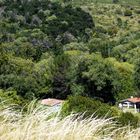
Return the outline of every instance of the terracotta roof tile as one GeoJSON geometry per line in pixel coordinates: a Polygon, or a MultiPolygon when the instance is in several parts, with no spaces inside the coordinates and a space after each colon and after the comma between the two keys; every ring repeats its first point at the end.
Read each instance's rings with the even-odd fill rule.
{"type": "Polygon", "coordinates": [[[41,100],[41,104],[44,105],[50,106],[54,106],[58,104],[60,104],[64,102],[64,100],[55,99],[51,98],[47,98],[49,99],[45,99],[41,100]]]}
{"type": "Polygon", "coordinates": [[[140,98],[134,97],[136,98],[132,98],[126,99],[131,102],[136,103],[140,102],[140,98]]]}

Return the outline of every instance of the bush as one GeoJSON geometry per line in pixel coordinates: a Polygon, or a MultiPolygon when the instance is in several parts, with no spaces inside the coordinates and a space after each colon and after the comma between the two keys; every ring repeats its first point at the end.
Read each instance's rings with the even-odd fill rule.
{"type": "Polygon", "coordinates": [[[84,117],[90,117],[90,116],[95,114],[96,116],[101,117],[105,117],[103,116],[109,117],[113,117],[117,115],[119,114],[117,113],[115,109],[110,107],[108,104],[102,103],[102,102],[88,97],[78,96],[69,96],[67,101],[65,103],[62,108],[62,116],[66,116],[72,113],[72,112],[75,113],[84,113],[84,117]]]}
{"type": "Polygon", "coordinates": [[[118,1],[120,0],[114,0],[111,2],[116,3],[120,2],[118,1]]]}
{"type": "Polygon", "coordinates": [[[136,9],[135,12],[136,14],[140,14],[140,9],[136,9]]]}
{"type": "Polygon", "coordinates": [[[123,126],[129,125],[135,128],[137,128],[138,127],[139,119],[138,117],[133,115],[132,113],[128,112],[124,113],[122,113],[118,119],[118,122],[123,126]]]}
{"type": "Polygon", "coordinates": [[[124,16],[132,16],[132,11],[127,9],[127,10],[124,11],[124,16]]]}
{"type": "Polygon", "coordinates": [[[122,11],[119,7],[118,9],[116,9],[115,13],[119,15],[122,15],[123,12],[122,11]]]}
{"type": "Polygon", "coordinates": [[[1,88],[0,91],[0,102],[4,102],[4,103],[9,105],[9,104],[24,105],[25,104],[25,100],[20,96],[16,94],[18,93],[15,91],[3,91],[1,88]]]}
{"type": "MultiPolygon", "coordinates": [[[[15,23],[11,25],[10,23],[10,25],[12,29],[12,32],[16,32],[17,28],[16,24],[18,24],[17,21],[19,22],[21,27],[26,28],[35,28],[40,30],[44,33],[48,35],[50,39],[54,40],[58,40],[58,39],[61,35],[62,41],[60,40],[61,44],[66,44],[76,39],[81,40],[83,40],[83,36],[84,37],[84,41],[87,41],[89,38],[85,30],[88,28],[92,31],[95,25],[92,16],[87,12],[78,7],[76,8],[69,4],[67,6],[67,4],[62,6],[59,2],[53,2],[49,0],[26,0],[23,2],[19,1],[15,1],[9,0],[11,1],[4,1],[4,7],[6,7],[4,10],[4,15],[8,15],[10,21],[15,23]],[[14,27],[11,26],[14,25],[14,27]],[[15,13],[16,10],[16,15],[15,13]]],[[[40,43],[44,45],[44,42],[40,43]]],[[[38,41],[39,43],[38,39],[36,42],[38,41]]]]}
{"type": "Polygon", "coordinates": [[[100,33],[106,34],[107,32],[107,30],[102,26],[96,26],[94,29],[95,32],[100,33]]]}
{"type": "Polygon", "coordinates": [[[114,26],[112,26],[108,28],[108,34],[112,36],[117,34],[118,30],[118,28],[114,26]]]}

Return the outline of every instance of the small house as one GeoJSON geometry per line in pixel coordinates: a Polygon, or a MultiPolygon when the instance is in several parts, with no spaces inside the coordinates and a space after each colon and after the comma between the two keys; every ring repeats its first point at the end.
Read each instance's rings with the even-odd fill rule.
{"type": "Polygon", "coordinates": [[[51,98],[47,98],[49,99],[45,99],[41,100],[41,105],[43,105],[51,108],[55,111],[59,111],[60,110],[62,105],[64,102],[64,100],[62,100],[51,98]]]}
{"type": "Polygon", "coordinates": [[[140,112],[140,98],[136,97],[134,97],[136,98],[132,97],[121,101],[120,103],[119,101],[119,108],[123,110],[123,111],[130,110],[132,110],[130,109],[134,110],[135,113],[140,112]]]}

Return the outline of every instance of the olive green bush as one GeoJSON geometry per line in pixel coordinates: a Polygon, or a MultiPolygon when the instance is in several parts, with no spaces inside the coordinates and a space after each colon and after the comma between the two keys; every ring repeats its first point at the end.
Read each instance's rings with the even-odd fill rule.
{"type": "Polygon", "coordinates": [[[11,90],[8,91],[5,91],[1,89],[0,90],[0,99],[1,105],[3,103],[5,105],[12,105],[10,104],[15,105],[22,105],[22,106],[28,103],[27,99],[26,101],[19,95],[18,95],[16,91],[11,91],[13,90],[9,91],[11,90]]]}
{"type": "Polygon", "coordinates": [[[139,125],[140,121],[138,117],[133,115],[132,113],[128,112],[124,113],[121,113],[121,114],[118,119],[118,121],[120,124],[120,125],[124,126],[129,125],[135,128],[137,128],[139,125]]]}
{"type": "Polygon", "coordinates": [[[126,9],[124,12],[124,16],[132,16],[132,14],[133,14],[131,10],[126,9]]]}
{"type": "Polygon", "coordinates": [[[137,9],[133,11],[137,14],[140,14],[140,9],[137,9]]]}
{"type": "Polygon", "coordinates": [[[84,113],[84,117],[89,117],[93,115],[99,117],[113,117],[117,116],[119,111],[118,111],[114,108],[113,108],[110,106],[106,104],[101,102],[101,101],[87,97],[79,96],[69,96],[67,101],[64,104],[62,108],[62,116],[66,116],[72,113],[84,113]]]}

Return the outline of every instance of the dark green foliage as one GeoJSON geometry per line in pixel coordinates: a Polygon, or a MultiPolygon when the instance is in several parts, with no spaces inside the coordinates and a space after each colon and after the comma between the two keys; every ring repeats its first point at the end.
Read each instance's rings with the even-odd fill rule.
{"type": "MultiPolygon", "coordinates": [[[[119,77],[115,76],[117,73],[117,71],[112,67],[113,65],[111,63],[103,60],[102,59],[101,57],[97,55],[98,56],[93,57],[91,60],[92,63],[89,65],[87,65],[87,68],[84,72],[83,70],[83,74],[82,78],[87,81],[87,90],[90,91],[89,95],[95,97],[93,96],[102,98],[105,102],[110,102],[114,103],[115,101],[113,90],[113,86],[114,80],[118,81],[117,78],[119,77]],[[102,72],[103,71],[105,72],[102,72]]],[[[86,61],[85,63],[87,63],[86,61]]]]}
{"type": "Polygon", "coordinates": [[[115,13],[119,15],[122,15],[123,13],[121,9],[119,8],[120,9],[116,9],[115,13]]]}
{"type": "Polygon", "coordinates": [[[27,99],[30,101],[36,98],[40,99],[45,98],[55,98],[66,99],[69,95],[73,95],[75,97],[69,97],[68,101],[65,106],[66,108],[65,112],[88,112],[84,115],[89,116],[96,112],[99,117],[104,116],[110,110],[109,117],[118,116],[118,109],[113,108],[107,104],[113,105],[118,101],[135,95],[137,91],[136,86],[139,90],[139,64],[137,63],[140,53],[140,44],[139,23],[138,25],[139,14],[135,10],[140,8],[138,7],[126,5],[117,5],[122,1],[113,1],[115,4],[100,4],[100,2],[112,3],[113,0],[102,1],[104,0],[96,1],[96,4],[92,4],[87,1],[79,1],[79,4],[88,2],[88,6],[82,5],[83,6],[78,5],[78,0],[74,1],[64,0],[60,1],[46,0],[2,0],[0,3],[0,56],[0,87],[2,100],[9,98],[13,99],[12,102],[19,104],[27,99]],[[126,16],[123,15],[123,11],[125,11],[126,16]],[[95,27],[94,20],[96,24],[95,27]]]}
{"type": "Polygon", "coordinates": [[[55,97],[65,99],[67,96],[68,95],[70,94],[70,86],[68,82],[69,79],[68,79],[67,75],[70,64],[70,60],[68,56],[69,55],[61,54],[63,55],[59,55],[55,58],[54,62],[56,71],[55,69],[55,71],[53,79],[53,97],[55,97]]]}
{"type": "Polygon", "coordinates": [[[96,97],[100,98],[105,102],[109,102],[112,104],[113,104],[117,101],[115,100],[120,100],[124,98],[124,95],[127,99],[132,93],[133,95],[133,82],[132,73],[133,71],[132,66],[126,63],[118,63],[115,59],[109,58],[105,59],[100,56],[102,55],[92,54],[84,57],[79,63],[77,81],[76,81],[78,85],[82,85],[84,89],[84,95],[92,97],[96,97]]]}
{"type": "Polygon", "coordinates": [[[118,3],[120,1],[118,0],[112,0],[113,3],[118,3]]]}
{"type": "Polygon", "coordinates": [[[112,108],[108,105],[101,102],[97,100],[89,98],[90,97],[76,96],[69,96],[68,100],[64,104],[62,110],[62,115],[65,116],[71,114],[72,112],[75,113],[84,113],[84,117],[91,117],[89,116],[94,115],[100,117],[112,117],[118,115],[118,112],[114,113],[115,112],[113,108],[112,108]]]}
{"type": "Polygon", "coordinates": [[[1,44],[0,49],[0,88],[6,90],[13,90],[23,97],[31,100],[35,98],[55,97],[62,98],[66,98],[71,92],[70,88],[70,84],[72,80],[71,73],[72,72],[68,73],[69,69],[72,71],[73,68],[69,68],[70,64],[69,59],[64,53],[62,44],[66,44],[75,41],[88,41],[91,35],[94,24],[93,20],[89,13],[86,12],[79,7],[74,8],[70,5],[62,5],[58,2],[52,2],[48,0],[10,0],[4,0],[1,4],[2,8],[0,26],[1,30],[0,37],[1,44]],[[53,53],[55,56],[52,55],[52,51],[53,53]],[[64,60],[66,61],[64,64],[64,60]]]}
{"type": "Polygon", "coordinates": [[[136,9],[135,12],[136,14],[140,14],[140,9],[136,9]]]}
{"type": "Polygon", "coordinates": [[[15,91],[4,91],[0,89],[0,102],[2,103],[3,102],[5,104],[11,105],[10,104],[24,105],[28,103],[27,99],[25,103],[25,101],[21,96],[17,95],[17,92],[15,91]]]}
{"type": "Polygon", "coordinates": [[[137,128],[139,124],[139,118],[138,117],[133,115],[132,113],[128,112],[124,113],[123,113],[119,116],[118,121],[120,124],[120,125],[124,126],[129,125],[135,128],[137,128]]]}
{"type": "Polygon", "coordinates": [[[89,40],[88,47],[89,47],[90,53],[95,52],[100,52],[101,53],[103,57],[109,57],[111,55],[111,51],[114,45],[113,42],[109,42],[107,39],[98,37],[96,38],[91,38],[93,39],[89,40]]]}
{"type": "Polygon", "coordinates": [[[113,27],[109,27],[108,30],[108,34],[111,36],[113,36],[117,34],[118,30],[116,27],[117,26],[111,26],[113,27]]]}
{"type": "Polygon", "coordinates": [[[121,18],[117,18],[117,24],[119,27],[123,27],[122,26],[123,23],[121,18]]]}
{"type": "Polygon", "coordinates": [[[102,117],[114,117],[114,120],[118,122],[121,126],[124,126],[129,125],[135,128],[137,128],[139,125],[139,121],[140,121],[138,117],[133,115],[133,114],[128,112],[124,113],[120,112],[117,108],[109,106],[110,105],[105,104],[100,101],[96,99],[92,99],[88,97],[78,96],[69,96],[67,101],[64,104],[62,108],[62,112],[61,112],[63,117],[68,115],[72,113],[78,113],[82,114],[84,113],[83,117],[91,117],[93,114],[93,116],[102,117]]]}
{"type": "Polygon", "coordinates": [[[35,97],[40,97],[44,95],[48,92],[50,92],[51,78],[52,72],[50,72],[50,64],[48,64],[52,62],[52,58],[48,58],[48,60],[44,61],[43,60],[35,64],[30,60],[23,59],[19,57],[14,57],[9,55],[9,57],[6,53],[0,56],[0,88],[5,89],[11,89],[16,90],[18,94],[19,94],[23,97],[32,99],[35,97]],[[30,97],[29,95],[30,93],[30,97]]]}
{"type": "Polygon", "coordinates": [[[75,9],[70,6],[68,6],[63,9],[60,9],[55,15],[56,17],[48,22],[48,28],[46,29],[46,33],[51,35],[55,38],[57,38],[58,35],[61,35],[62,41],[62,42],[67,43],[67,40],[63,41],[64,39],[62,35],[67,32],[75,37],[79,36],[81,38],[85,38],[85,42],[88,38],[88,37],[85,32],[85,29],[88,28],[92,28],[94,27],[94,23],[93,23],[92,19],[88,13],[86,13],[79,8],[75,8],[75,9]]]}
{"type": "Polygon", "coordinates": [[[140,59],[138,59],[136,63],[134,75],[135,84],[138,90],[138,94],[140,97],[140,59]]]}
{"type": "Polygon", "coordinates": [[[124,16],[132,16],[132,11],[128,9],[127,8],[124,12],[124,16]]]}
{"type": "MultiPolygon", "coordinates": [[[[12,22],[13,26],[15,23],[19,23],[18,26],[20,28],[24,28],[24,27],[33,29],[36,28],[40,29],[42,32],[46,34],[54,41],[55,39],[58,40],[58,37],[61,43],[64,44],[70,41],[70,37],[76,38],[82,40],[80,39],[84,39],[86,41],[87,41],[89,37],[86,33],[85,30],[88,28],[92,29],[94,27],[94,23],[89,13],[87,13],[80,8],[74,8],[70,5],[63,7],[58,3],[51,2],[48,0],[39,0],[33,1],[35,0],[28,1],[24,1],[20,0],[18,1],[5,1],[4,5],[2,6],[6,6],[6,7],[3,14],[3,18],[8,18],[8,22],[12,22]]],[[[11,33],[16,32],[17,32],[17,28],[14,28],[15,26],[10,30],[11,33]]]]}
{"type": "Polygon", "coordinates": [[[96,26],[94,29],[94,31],[98,33],[102,33],[106,34],[107,33],[107,29],[103,28],[105,27],[100,26],[96,26]]]}

